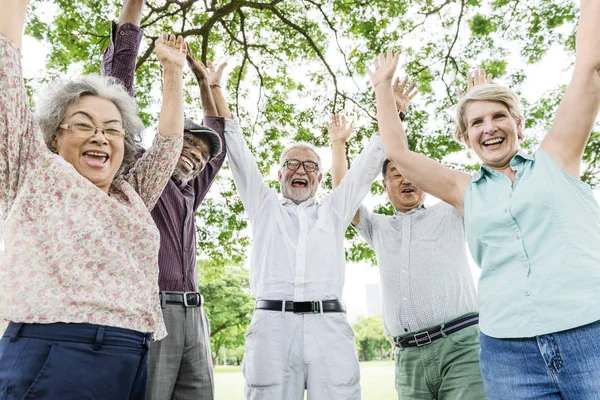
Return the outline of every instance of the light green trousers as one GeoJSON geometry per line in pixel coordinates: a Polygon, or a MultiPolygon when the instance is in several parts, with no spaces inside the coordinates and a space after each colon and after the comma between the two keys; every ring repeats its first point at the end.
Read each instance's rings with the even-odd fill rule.
{"type": "Polygon", "coordinates": [[[399,400],[417,399],[460,400],[477,400],[486,399],[480,371],[479,358],[479,332],[478,325],[474,325],[445,336],[421,347],[395,348],[396,363],[395,376],[395,383],[399,400]]]}

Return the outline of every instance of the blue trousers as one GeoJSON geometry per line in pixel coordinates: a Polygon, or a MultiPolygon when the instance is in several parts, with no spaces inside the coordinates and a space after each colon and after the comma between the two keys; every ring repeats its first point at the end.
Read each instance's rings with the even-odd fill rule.
{"type": "Polygon", "coordinates": [[[529,338],[509,339],[499,339],[480,334],[480,361],[485,391],[489,400],[505,400],[509,399],[528,400],[585,400],[600,399],[600,321],[569,330],[529,338]]]}
{"type": "Polygon", "coordinates": [[[0,400],[41,399],[79,400],[88,399],[103,400],[107,399],[114,400],[144,399],[147,379],[147,356],[152,334],[125,329],[99,325],[58,323],[50,324],[24,324],[11,322],[0,341],[0,400]]]}

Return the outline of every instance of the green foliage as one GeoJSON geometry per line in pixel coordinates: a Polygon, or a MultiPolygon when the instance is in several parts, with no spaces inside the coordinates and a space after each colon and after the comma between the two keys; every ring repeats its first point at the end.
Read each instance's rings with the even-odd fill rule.
{"type": "Polygon", "coordinates": [[[496,31],[496,26],[495,22],[491,19],[487,17],[480,14],[475,14],[469,22],[470,28],[474,36],[484,36],[496,31]]]}
{"type": "MultiPolygon", "coordinates": [[[[390,46],[403,49],[400,72],[416,82],[420,93],[407,114],[410,147],[417,151],[471,172],[478,167],[461,146],[452,139],[457,88],[466,86],[465,73],[479,66],[511,83],[517,91],[526,78],[522,63],[537,63],[555,43],[571,53],[574,49],[574,32],[577,10],[575,0],[467,0],[449,1],[427,0],[272,0],[242,1],[236,0],[186,1],[146,0],[142,24],[145,32],[136,71],[136,98],[144,121],[149,127],[156,126],[162,72],[153,53],[154,41],[163,30],[183,35],[201,60],[228,61],[227,79],[224,83],[232,111],[238,115],[246,138],[269,185],[278,191],[278,184],[271,172],[284,146],[294,140],[304,140],[321,147],[329,145],[322,124],[333,112],[343,111],[357,121],[357,130],[348,145],[348,159],[353,160],[377,129],[373,96],[365,71],[376,54],[390,46]],[[513,57],[515,48],[520,50],[521,60],[513,57]]],[[[102,53],[110,41],[110,23],[120,12],[122,0],[33,0],[26,33],[45,42],[51,50],[46,61],[46,75],[39,80],[27,82],[30,92],[58,75],[73,71],[98,72],[102,53]],[[54,13],[46,12],[49,3],[54,13]]],[[[198,237],[198,255],[206,269],[207,280],[217,277],[230,265],[242,265],[248,256],[249,229],[240,199],[225,168],[197,215],[198,237]]],[[[549,82],[548,95],[531,106],[524,98],[529,140],[524,145],[528,149],[535,145],[552,120],[561,88],[549,82]]],[[[350,228],[347,235],[347,260],[375,262],[374,252],[350,228]]],[[[597,135],[593,137],[584,159],[589,166],[582,178],[595,185],[597,135]]],[[[196,83],[190,74],[186,78],[186,111],[199,115],[196,83]]],[[[374,184],[370,193],[381,201],[376,210],[389,213],[391,209],[380,185],[374,184]]]]}
{"type": "Polygon", "coordinates": [[[219,276],[210,278],[204,273],[206,269],[210,270],[210,265],[203,261],[199,261],[199,289],[206,301],[204,308],[211,325],[211,345],[214,360],[221,348],[234,349],[244,345],[244,334],[250,322],[251,316],[255,303],[249,289],[249,271],[243,267],[228,266],[223,268],[219,276]]]}
{"type": "Polygon", "coordinates": [[[392,350],[392,346],[385,335],[383,328],[382,316],[380,314],[369,317],[360,316],[353,326],[358,353],[360,361],[368,361],[376,359],[380,359],[389,358],[392,350]]]}

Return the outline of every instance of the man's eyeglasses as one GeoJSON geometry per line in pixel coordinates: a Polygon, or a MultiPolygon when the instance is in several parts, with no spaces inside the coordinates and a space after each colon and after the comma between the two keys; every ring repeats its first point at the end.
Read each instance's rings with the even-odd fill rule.
{"type": "Polygon", "coordinates": [[[303,166],[305,171],[308,172],[313,172],[318,170],[319,168],[318,164],[312,161],[301,161],[294,159],[289,159],[284,162],[283,166],[287,167],[290,170],[294,171],[300,168],[300,166],[303,166]]]}
{"type": "Polygon", "coordinates": [[[95,135],[95,134],[99,129],[108,141],[113,141],[122,140],[126,135],[125,130],[121,127],[117,127],[111,126],[109,127],[96,125],[89,121],[72,121],[67,124],[59,125],[59,128],[66,130],[70,130],[74,135],[83,138],[88,138],[95,135]]]}

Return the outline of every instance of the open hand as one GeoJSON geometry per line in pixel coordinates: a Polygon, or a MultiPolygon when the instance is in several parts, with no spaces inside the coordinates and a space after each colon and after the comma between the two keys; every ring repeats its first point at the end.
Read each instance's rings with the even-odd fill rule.
{"type": "Polygon", "coordinates": [[[416,83],[414,82],[409,85],[408,88],[406,86],[408,82],[408,77],[405,77],[401,82],[399,77],[397,77],[394,82],[393,87],[395,101],[397,110],[405,113],[408,111],[408,107],[412,99],[416,96],[418,92],[416,88],[416,83]]]}
{"type": "MultiPolygon", "coordinates": [[[[484,69],[476,69],[473,73],[469,72],[467,74],[467,92],[475,86],[482,84],[487,84],[491,83],[493,77],[491,73],[486,75],[484,69]]],[[[459,101],[463,97],[465,93],[460,88],[457,90],[459,101]]]]}
{"type": "Polygon", "coordinates": [[[345,143],[351,135],[353,131],[354,127],[353,123],[347,122],[345,116],[340,114],[333,114],[331,121],[325,123],[330,139],[332,143],[337,142],[341,142],[345,143]]]}
{"type": "Polygon", "coordinates": [[[208,75],[208,71],[205,65],[200,61],[196,60],[190,47],[189,43],[186,43],[187,47],[186,61],[190,69],[194,74],[198,81],[202,80],[207,79],[208,75]]]}
{"type": "Polygon", "coordinates": [[[163,68],[170,67],[176,67],[183,68],[186,62],[187,46],[182,36],[170,35],[164,31],[161,36],[155,42],[155,52],[163,68]]]}
{"type": "Polygon", "coordinates": [[[226,61],[219,65],[215,68],[214,64],[207,60],[208,68],[208,82],[210,86],[220,86],[223,73],[224,70],[227,66],[227,61],[226,61]]]}
{"type": "Polygon", "coordinates": [[[367,67],[367,71],[371,79],[371,82],[374,88],[383,83],[383,84],[390,85],[397,68],[399,58],[401,50],[394,54],[392,48],[388,48],[387,52],[379,54],[374,60],[373,64],[374,66],[374,71],[367,67]]]}

